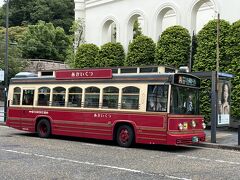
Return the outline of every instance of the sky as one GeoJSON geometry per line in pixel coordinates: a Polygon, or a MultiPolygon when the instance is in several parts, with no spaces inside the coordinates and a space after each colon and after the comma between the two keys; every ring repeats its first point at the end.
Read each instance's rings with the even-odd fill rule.
{"type": "Polygon", "coordinates": [[[5,3],[3,1],[5,0],[0,0],[0,7],[5,3]]]}

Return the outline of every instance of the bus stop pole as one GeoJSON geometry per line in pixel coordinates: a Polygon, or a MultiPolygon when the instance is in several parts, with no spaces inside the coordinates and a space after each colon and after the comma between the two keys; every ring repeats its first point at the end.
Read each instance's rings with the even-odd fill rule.
{"type": "Polygon", "coordinates": [[[4,70],[4,79],[5,83],[4,94],[4,122],[6,122],[7,116],[7,100],[8,84],[8,33],[9,21],[8,17],[9,9],[9,0],[6,0],[6,38],[5,42],[6,40],[5,54],[4,67],[5,65],[4,70]]]}
{"type": "Polygon", "coordinates": [[[218,117],[217,110],[217,103],[218,105],[217,100],[217,73],[216,71],[212,71],[212,76],[211,80],[212,78],[211,97],[211,143],[216,143],[216,134],[217,118],[218,120],[217,115],[218,117]]]}

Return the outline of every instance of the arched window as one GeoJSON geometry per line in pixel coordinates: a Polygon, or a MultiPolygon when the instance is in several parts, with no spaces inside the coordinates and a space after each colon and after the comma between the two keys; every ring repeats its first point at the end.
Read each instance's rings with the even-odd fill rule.
{"type": "Polygon", "coordinates": [[[115,87],[107,87],[103,89],[103,108],[108,108],[117,109],[118,107],[118,101],[119,93],[119,89],[115,87]]]}
{"type": "Polygon", "coordinates": [[[122,93],[122,104],[121,108],[124,109],[139,109],[139,88],[131,86],[123,88],[122,93]]]}
{"type": "Polygon", "coordinates": [[[21,88],[17,87],[15,87],[14,90],[13,96],[13,100],[12,104],[15,105],[20,105],[21,90],[21,88]]]}
{"type": "Polygon", "coordinates": [[[68,106],[73,107],[81,107],[82,99],[82,89],[78,87],[71,87],[70,89],[69,87],[68,100],[68,106]]]}
{"type": "Polygon", "coordinates": [[[38,105],[41,106],[47,106],[49,105],[50,97],[50,88],[46,87],[42,87],[38,89],[38,105]]]}
{"type": "Polygon", "coordinates": [[[66,89],[62,87],[55,87],[53,90],[53,95],[52,106],[65,106],[65,97],[66,89]]]}
{"type": "Polygon", "coordinates": [[[85,100],[84,107],[93,108],[97,108],[99,107],[99,103],[100,89],[96,87],[88,87],[87,89],[86,87],[85,94],[85,100]]]}

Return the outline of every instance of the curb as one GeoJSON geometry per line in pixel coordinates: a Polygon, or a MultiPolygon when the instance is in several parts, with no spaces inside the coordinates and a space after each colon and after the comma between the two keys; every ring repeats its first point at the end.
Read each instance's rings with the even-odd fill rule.
{"type": "Polygon", "coordinates": [[[6,126],[6,123],[4,122],[0,122],[0,126],[6,126]]]}
{"type": "Polygon", "coordinates": [[[210,143],[204,142],[206,143],[201,143],[193,146],[205,147],[219,149],[233,150],[240,151],[240,145],[228,145],[218,144],[210,143]]]}

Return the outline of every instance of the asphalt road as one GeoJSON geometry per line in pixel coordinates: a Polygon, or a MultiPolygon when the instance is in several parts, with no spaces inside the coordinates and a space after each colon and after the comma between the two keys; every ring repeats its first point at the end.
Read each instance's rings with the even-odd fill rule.
{"type": "Polygon", "coordinates": [[[140,179],[181,179],[185,180],[190,179],[240,179],[240,152],[227,150],[192,147],[174,147],[154,145],[137,145],[127,149],[119,147],[112,142],[106,141],[88,140],[79,138],[75,138],[55,136],[49,139],[43,139],[39,138],[34,134],[15,130],[4,126],[0,126],[0,180],[9,179],[7,180],[15,179],[19,180],[36,179],[60,180],[65,179],[102,179],[106,180],[121,179],[131,179],[135,180],[140,179]]]}

